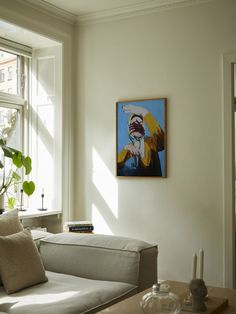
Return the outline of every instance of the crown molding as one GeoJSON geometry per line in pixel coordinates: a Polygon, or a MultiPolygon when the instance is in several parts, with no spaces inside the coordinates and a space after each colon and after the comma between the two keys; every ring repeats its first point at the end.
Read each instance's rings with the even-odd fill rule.
{"type": "Polygon", "coordinates": [[[70,24],[88,24],[114,20],[126,18],[143,15],[176,8],[190,6],[198,4],[210,2],[216,0],[155,0],[149,1],[145,0],[141,3],[137,4],[123,6],[114,9],[100,10],[92,13],[75,15],[69,12],[43,0],[15,0],[23,5],[27,5],[33,8],[51,16],[56,17],[70,24]]]}
{"type": "Polygon", "coordinates": [[[22,4],[23,5],[27,5],[45,14],[47,14],[53,17],[55,17],[67,23],[72,24],[72,25],[76,23],[77,19],[77,17],[76,15],[69,12],[42,0],[36,0],[38,1],[32,0],[15,0],[18,2],[22,4]]]}
{"type": "Polygon", "coordinates": [[[126,18],[143,15],[157,12],[177,8],[190,6],[214,1],[216,0],[153,0],[151,1],[146,1],[139,4],[133,5],[128,5],[123,7],[119,7],[119,8],[100,11],[88,14],[82,14],[77,16],[77,24],[89,24],[101,22],[108,21],[116,20],[126,18]]]}

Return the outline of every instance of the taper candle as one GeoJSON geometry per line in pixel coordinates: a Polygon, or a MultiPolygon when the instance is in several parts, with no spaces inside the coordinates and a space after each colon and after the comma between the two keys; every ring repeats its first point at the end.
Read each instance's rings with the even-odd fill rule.
{"type": "Polygon", "coordinates": [[[203,279],[204,265],[204,250],[201,248],[199,252],[199,257],[200,261],[199,264],[200,262],[199,267],[199,278],[202,279],[203,279]]]}
{"type": "Polygon", "coordinates": [[[193,254],[192,265],[192,279],[196,279],[197,264],[197,254],[195,253],[193,254]]]}

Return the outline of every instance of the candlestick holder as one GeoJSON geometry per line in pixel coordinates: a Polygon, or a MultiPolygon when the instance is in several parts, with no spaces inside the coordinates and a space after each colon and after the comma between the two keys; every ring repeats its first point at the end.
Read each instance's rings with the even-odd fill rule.
{"type": "Polygon", "coordinates": [[[192,295],[192,312],[196,313],[201,312],[203,312],[207,310],[207,308],[205,304],[205,301],[208,293],[207,288],[203,279],[194,279],[190,281],[189,288],[192,295]]]}
{"type": "Polygon", "coordinates": [[[44,208],[44,193],[42,193],[41,196],[42,203],[42,207],[37,210],[43,211],[46,211],[47,209],[48,208],[44,208]]]}
{"type": "Polygon", "coordinates": [[[21,189],[20,192],[20,200],[19,211],[26,211],[25,207],[24,209],[23,206],[23,189],[21,189]]]}

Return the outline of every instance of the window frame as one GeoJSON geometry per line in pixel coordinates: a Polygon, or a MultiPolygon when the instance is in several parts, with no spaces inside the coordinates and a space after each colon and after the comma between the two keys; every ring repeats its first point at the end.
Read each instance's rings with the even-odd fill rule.
{"type": "MultiPolygon", "coordinates": [[[[0,50],[8,53],[16,55],[17,59],[17,64],[18,76],[16,84],[16,90],[17,94],[12,94],[4,91],[0,91],[0,107],[19,110],[20,123],[19,150],[26,154],[27,154],[28,150],[28,140],[29,142],[28,133],[28,125],[29,121],[27,112],[29,97],[28,90],[29,92],[29,82],[30,64],[29,57],[25,55],[20,54],[17,50],[11,49],[7,49],[1,45],[1,37],[0,40],[0,50]]],[[[8,72],[4,71],[5,81],[8,72]]],[[[24,173],[21,174],[23,181],[24,179],[24,173]]],[[[28,200],[26,200],[25,203],[26,207],[28,204],[28,200]]]]}
{"type": "MultiPolygon", "coordinates": [[[[17,94],[13,94],[5,92],[0,91],[0,105],[2,106],[6,105],[10,108],[15,108],[20,109],[21,125],[22,125],[21,130],[20,141],[21,139],[20,147],[21,151],[27,154],[29,145],[28,144],[29,138],[28,136],[29,120],[27,112],[29,99],[30,81],[30,73],[32,52],[32,48],[4,39],[0,37],[0,50],[17,56],[18,74],[19,78],[17,81],[17,94]],[[27,53],[22,52],[19,48],[21,46],[28,49],[27,53]]],[[[4,73],[5,78],[6,80],[6,73],[4,73]]]]}

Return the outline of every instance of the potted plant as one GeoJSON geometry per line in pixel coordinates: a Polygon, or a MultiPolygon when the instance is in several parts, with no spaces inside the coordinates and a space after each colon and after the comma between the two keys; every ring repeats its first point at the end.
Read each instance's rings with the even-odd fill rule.
{"type": "Polygon", "coordinates": [[[35,185],[33,181],[22,180],[22,176],[27,175],[32,171],[31,162],[31,158],[28,156],[24,156],[22,152],[6,145],[6,141],[4,139],[0,139],[0,147],[2,151],[0,162],[0,211],[4,211],[4,196],[7,195],[8,201],[8,208],[14,208],[16,203],[16,195],[19,184],[22,183],[22,188],[23,192],[29,196],[33,193],[35,189],[35,185]],[[22,172],[20,171],[22,168],[22,172]]]}

